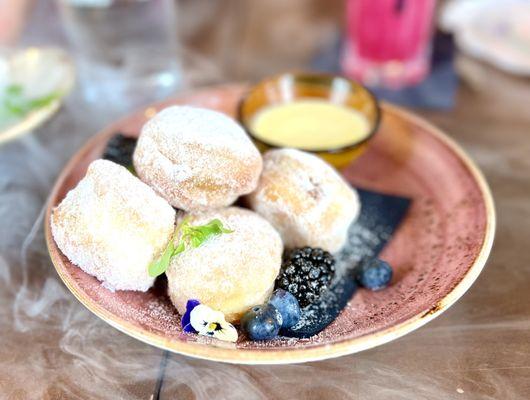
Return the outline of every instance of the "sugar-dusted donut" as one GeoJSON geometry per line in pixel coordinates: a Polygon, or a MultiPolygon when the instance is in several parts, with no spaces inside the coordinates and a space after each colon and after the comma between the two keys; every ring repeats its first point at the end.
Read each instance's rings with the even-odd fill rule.
{"type": "Polygon", "coordinates": [[[219,208],[230,205],[240,196],[251,192],[256,186],[262,167],[261,155],[244,131],[234,120],[217,111],[188,106],[171,106],[159,112],[143,126],[133,158],[135,170],[140,178],[152,187],[174,207],[188,211],[202,211],[219,208]]]}
{"type": "Polygon", "coordinates": [[[132,290],[145,291],[152,286],[154,279],[148,275],[148,266],[152,260],[160,254],[166,246],[174,230],[175,212],[171,206],[148,186],[135,177],[125,168],[110,161],[98,160],[91,163],[85,176],[74,189],[70,190],[64,199],[53,211],[51,219],[51,227],[53,238],[64,255],[73,263],[102,282],[104,286],[112,290],[132,290]]]}
{"type": "Polygon", "coordinates": [[[268,222],[252,211],[235,207],[190,215],[188,222],[192,225],[203,225],[217,218],[232,232],[213,237],[197,248],[190,248],[173,258],[166,272],[168,283],[168,293],[173,303],[180,313],[184,313],[188,299],[196,299],[214,309],[224,313],[228,321],[236,321],[252,306],[266,302],[271,293],[280,268],[283,248],[280,236],[268,222]]]}
{"type": "Polygon", "coordinates": [[[328,164],[318,157],[309,153],[293,149],[269,150],[264,156],[264,168],[257,189],[246,198],[251,208],[270,222],[280,234],[287,249],[306,246],[319,247],[331,252],[336,252],[344,245],[349,227],[359,214],[360,206],[357,192],[328,164]]]}

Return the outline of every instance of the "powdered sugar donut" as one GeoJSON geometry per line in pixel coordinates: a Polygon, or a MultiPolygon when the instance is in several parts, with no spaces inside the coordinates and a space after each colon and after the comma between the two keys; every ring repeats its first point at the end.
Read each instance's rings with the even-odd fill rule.
{"type": "Polygon", "coordinates": [[[96,160],[90,164],[86,176],[66,196],[54,210],[51,219],[52,234],[59,248],[68,259],[89,274],[94,276],[110,289],[147,291],[152,285],[155,279],[148,275],[148,266],[152,260],[160,254],[166,246],[174,230],[175,212],[171,206],[148,186],[132,175],[126,168],[107,160],[96,160]]]}
{"type": "Polygon", "coordinates": [[[261,156],[242,128],[233,120],[220,112],[188,106],[172,106],[161,111],[144,125],[133,157],[135,169],[139,177],[153,188],[173,206],[188,211],[201,211],[223,207],[231,204],[241,195],[249,193],[255,188],[262,168],[261,156]]]}
{"type": "Polygon", "coordinates": [[[357,193],[331,166],[317,156],[294,149],[269,150],[264,156],[264,167],[257,189],[247,198],[251,208],[268,220],[279,232],[286,247],[291,248],[307,246],[320,247],[331,252],[337,251],[344,245],[349,227],[359,214],[360,205],[357,193]]]}
{"type": "Polygon", "coordinates": [[[173,258],[166,272],[168,283],[168,293],[173,303],[181,314],[185,312],[188,299],[196,299],[210,307],[224,313],[228,321],[236,321],[252,306],[264,303],[270,295],[280,268],[283,248],[280,236],[268,222],[252,211],[235,207],[220,210],[190,215],[189,224],[194,225],[203,225],[217,218],[222,221],[223,225],[234,232],[219,235],[210,239],[197,248],[190,248],[173,258]]]}

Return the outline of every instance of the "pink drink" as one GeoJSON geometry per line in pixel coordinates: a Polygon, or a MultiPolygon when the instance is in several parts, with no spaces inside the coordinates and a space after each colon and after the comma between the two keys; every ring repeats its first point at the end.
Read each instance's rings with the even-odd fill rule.
{"type": "Polygon", "coordinates": [[[435,0],[347,0],[347,24],[346,41],[342,61],[342,68],[344,73],[369,85],[397,87],[413,84],[422,80],[429,71],[430,39],[432,22],[435,0]]]}

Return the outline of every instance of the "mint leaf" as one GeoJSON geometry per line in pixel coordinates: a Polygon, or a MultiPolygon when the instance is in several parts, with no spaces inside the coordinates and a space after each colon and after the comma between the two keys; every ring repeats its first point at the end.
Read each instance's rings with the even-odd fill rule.
{"type": "Polygon", "coordinates": [[[14,115],[15,116],[21,116],[25,115],[28,111],[26,107],[22,104],[11,101],[7,101],[3,104],[7,112],[14,115]]]}
{"type": "Polygon", "coordinates": [[[183,224],[182,229],[182,239],[190,243],[193,248],[197,248],[198,247],[211,238],[220,235],[224,233],[230,233],[234,231],[224,228],[222,222],[218,219],[214,219],[207,224],[199,226],[191,226],[186,223],[183,224]]]}
{"type": "Polygon", "coordinates": [[[173,257],[185,251],[185,246],[184,242],[181,242],[174,251],[171,256],[172,257],[173,257]]]}
{"type": "Polygon", "coordinates": [[[28,101],[29,108],[32,109],[40,108],[48,105],[60,97],[60,94],[56,92],[53,92],[49,94],[41,97],[29,100],[28,101]]]}
{"type": "Polygon", "coordinates": [[[0,110],[5,114],[15,117],[22,117],[34,110],[47,106],[57,99],[61,97],[61,92],[54,92],[37,98],[29,99],[24,96],[23,91],[23,87],[20,85],[10,85],[5,88],[2,99],[0,99],[0,110]]]}
{"type": "Polygon", "coordinates": [[[165,250],[159,258],[155,260],[149,265],[148,270],[149,276],[154,277],[160,275],[166,271],[172,256],[175,250],[174,246],[173,237],[172,237],[165,250]]]}
{"type": "Polygon", "coordinates": [[[23,90],[22,86],[21,85],[13,84],[8,86],[7,86],[5,90],[7,95],[10,96],[19,96],[22,94],[23,90]]]}
{"type": "Polygon", "coordinates": [[[214,219],[207,224],[200,226],[191,226],[188,222],[188,218],[185,218],[175,232],[162,255],[148,266],[148,272],[151,277],[155,277],[160,275],[166,271],[173,257],[185,251],[187,245],[193,248],[197,248],[211,238],[223,234],[234,232],[224,227],[222,222],[218,219],[214,219]],[[180,232],[180,238],[177,246],[173,243],[180,232]]]}
{"type": "Polygon", "coordinates": [[[215,219],[210,222],[210,224],[220,233],[231,233],[234,231],[224,228],[224,227],[222,223],[219,219],[215,219]]]}
{"type": "Polygon", "coordinates": [[[197,236],[191,236],[190,239],[192,247],[195,248],[199,247],[203,242],[204,240],[197,236]]]}

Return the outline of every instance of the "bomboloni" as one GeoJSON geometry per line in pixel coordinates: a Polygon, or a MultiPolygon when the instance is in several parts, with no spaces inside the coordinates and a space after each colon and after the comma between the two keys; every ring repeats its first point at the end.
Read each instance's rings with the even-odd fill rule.
{"type": "Polygon", "coordinates": [[[176,208],[188,211],[203,211],[224,207],[233,203],[239,196],[250,193],[256,187],[262,168],[262,159],[259,152],[243,130],[233,119],[217,111],[188,106],[171,106],[159,112],[144,125],[133,156],[134,167],[139,177],[176,208]]]}
{"type": "Polygon", "coordinates": [[[358,216],[360,209],[358,194],[331,166],[318,157],[309,153],[293,149],[269,150],[264,156],[264,168],[257,189],[246,198],[251,208],[270,222],[280,234],[286,248],[292,248],[308,246],[321,248],[330,252],[336,252],[344,245],[349,227],[358,216]]]}
{"type": "Polygon", "coordinates": [[[51,231],[57,245],[62,252],[71,262],[99,280],[110,290],[131,290],[146,291],[152,286],[154,279],[148,275],[148,266],[165,248],[174,231],[175,211],[165,200],[157,195],[151,188],[134,176],[125,168],[110,161],[96,160],[90,164],[85,177],[66,196],[54,210],[51,219],[51,231]]]}
{"type": "Polygon", "coordinates": [[[168,283],[168,293],[171,300],[181,314],[185,313],[187,300],[195,299],[208,306],[225,314],[227,321],[238,321],[242,314],[253,306],[267,301],[273,289],[275,281],[280,269],[283,246],[280,236],[268,222],[252,211],[235,207],[220,210],[188,215],[187,222],[191,225],[202,225],[208,223],[214,219],[218,219],[232,232],[213,237],[195,249],[191,247],[173,258],[166,272],[168,283]]]}

